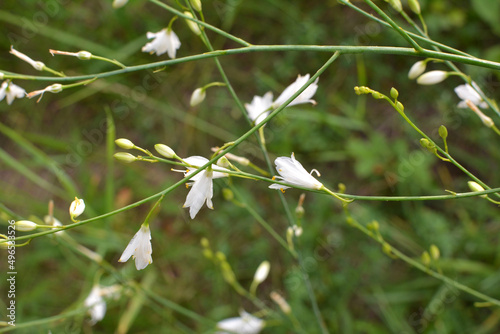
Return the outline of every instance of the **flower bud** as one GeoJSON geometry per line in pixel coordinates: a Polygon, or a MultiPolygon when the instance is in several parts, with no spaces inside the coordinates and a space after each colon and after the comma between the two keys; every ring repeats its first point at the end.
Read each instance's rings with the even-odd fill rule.
{"type": "MultiPolygon", "coordinates": [[[[200,28],[197,23],[191,20],[187,19],[186,18],[186,22],[191,30],[197,35],[201,35],[201,31],[200,28]]],[[[189,12],[185,11],[184,14],[185,15],[191,18],[194,18],[192,14],[189,12]]]]}
{"type": "Polygon", "coordinates": [[[69,210],[70,215],[72,219],[76,218],[77,217],[83,213],[85,209],[85,204],[83,199],[78,199],[76,196],[75,199],[71,204],[69,210]]]}
{"type": "Polygon", "coordinates": [[[130,163],[136,161],[137,159],[138,158],[129,153],[123,152],[118,152],[113,155],[115,159],[126,163],[130,163]]]}
{"type": "Polygon", "coordinates": [[[418,61],[414,64],[413,64],[409,71],[408,76],[409,79],[411,80],[415,79],[425,72],[426,66],[426,61],[418,61]]]}
{"type": "Polygon", "coordinates": [[[196,11],[201,12],[202,10],[202,5],[200,0],[190,0],[191,5],[196,11]]]}
{"type": "Polygon", "coordinates": [[[15,229],[18,231],[31,231],[37,228],[37,224],[31,221],[26,220],[22,220],[20,221],[16,221],[15,224],[15,229]]]}
{"type": "Polygon", "coordinates": [[[91,59],[92,55],[90,52],[84,51],[79,51],[76,56],[77,56],[78,59],[87,60],[91,59]]]}
{"type": "Polygon", "coordinates": [[[443,125],[442,124],[439,128],[438,132],[440,137],[444,139],[446,139],[448,135],[448,133],[447,128],[443,125]]]}
{"type": "MultiPolygon", "coordinates": [[[[468,181],[468,185],[471,191],[476,192],[481,192],[486,190],[480,185],[476,182],[472,181],[468,181]]],[[[487,196],[486,194],[479,196],[482,198],[486,198],[487,196]]]]}
{"type": "Polygon", "coordinates": [[[228,188],[223,188],[222,191],[223,198],[228,201],[232,201],[234,198],[234,194],[232,190],[228,188]]]}
{"type": "Polygon", "coordinates": [[[431,258],[428,252],[426,251],[424,251],[421,256],[421,260],[424,265],[428,266],[430,264],[431,260],[431,258]]]}
{"type": "Polygon", "coordinates": [[[436,245],[432,244],[430,247],[430,255],[433,260],[438,260],[440,256],[440,251],[438,247],[436,245]]]}
{"type": "Polygon", "coordinates": [[[62,91],[62,85],[60,84],[53,84],[45,88],[46,91],[54,93],[58,93],[62,91]]]}
{"type": "Polygon", "coordinates": [[[402,10],[402,5],[400,0],[388,0],[389,4],[398,12],[401,12],[402,10]]]}
{"type": "Polygon", "coordinates": [[[203,102],[206,96],[206,91],[202,88],[196,88],[192,94],[190,101],[190,105],[193,107],[203,102]]]}
{"type": "Polygon", "coordinates": [[[410,8],[415,14],[419,15],[421,12],[420,5],[418,0],[408,0],[408,4],[410,8]]]}
{"type": "Polygon", "coordinates": [[[224,156],[220,157],[222,158],[219,158],[216,164],[217,164],[217,166],[221,167],[226,168],[230,167],[230,163],[228,159],[224,156]]]}
{"type": "Polygon", "coordinates": [[[156,151],[163,156],[169,159],[175,158],[177,156],[175,152],[168,146],[163,144],[157,144],[154,146],[156,151]]]}
{"type": "Polygon", "coordinates": [[[425,73],[418,77],[417,82],[418,84],[423,85],[433,85],[441,82],[445,80],[448,76],[448,72],[444,71],[436,70],[425,73]]]}
{"type": "Polygon", "coordinates": [[[379,92],[375,91],[372,91],[372,97],[376,99],[383,99],[384,97],[384,95],[379,92]]]}
{"type": "Polygon", "coordinates": [[[278,305],[284,314],[290,314],[291,312],[291,308],[290,306],[283,297],[276,292],[272,291],[270,294],[271,299],[278,305]]]}
{"type": "Polygon", "coordinates": [[[132,149],[136,146],[129,140],[124,138],[118,138],[120,139],[116,139],[115,142],[118,147],[125,149],[132,149]]]}
{"type": "Polygon", "coordinates": [[[390,94],[392,98],[396,100],[398,98],[399,94],[399,93],[393,86],[390,91],[390,94]]]}
{"type": "Polygon", "coordinates": [[[114,0],[112,5],[114,9],[120,8],[126,5],[128,1],[129,0],[114,0]]]}
{"type": "Polygon", "coordinates": [[[270,269],[270,265],[269,261],[263,261],[259,266],[256,271],[254,275],[253,284],[259,284],[263,282],[267,277],[269,273],[270,269]]]}

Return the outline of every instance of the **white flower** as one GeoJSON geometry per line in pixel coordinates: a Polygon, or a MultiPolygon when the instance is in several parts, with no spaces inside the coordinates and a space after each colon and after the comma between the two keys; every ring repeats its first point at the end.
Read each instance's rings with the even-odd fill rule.
{"type": "MultiPolygon", "coordinates": [[[[280,175],[272,178],[275,179],[280,179],[284,182],[293,185],[313,189],[320,189],[324,186],[318,181],[309,173],[305,170],[301,163],[296,160],[292,152],[291,158],[285,157],[278,157],[275,161],[276,169],[280,175]]],[[[274,189],[278,189],[283,190],[291,187],[278,184],[272,184],[269,188],[274,189]]],[[[314,169],[310,172],[316,172],[317,175],[320,176],[319,172],[314,169]]]]}
{"type": "Polygon", "coordinates": [[[458,108],[468,108],[466,101],[467,100],[471,101],[473,104],[482,108],[488,108],[488,104],[484,101],[477,91],[479,88],[473,81],[472,86],[468,84],[458,85],[454,90],[455,92],[462,101],[458,103],[458,108]]]}
{"type": "Polygon", "coordinates": [[[149,264],[153,263],[152,256],[151,235],[149,225],[145,225],[143,224],[138,232],[134,236],[129,243],[118,261],[121,262],[126,262],[132,256],[135,260],[135,265],[137,270],[142,270],[149,264]]]}
{"type": "MultiPolygon", "coordinates": [[[[298,76],[295,82],[288,86],[274,102],[272,107],[277,108],[285,102],[303,86],[304,86],[309,79],[311,75],[307,74],[304,76],[298,76]]],[[[315,94],[318,87],[317,83],[319,78],[318,78],[310,85],[297,97],[290,103],[287,105],[290,106],[306,103],[312,103],[314,106],[317,102],[311,99],[314,94],[315,94]]]]}
{"type": "Polygon", "coordinates": [[[273,96],[272,92],[267,92],[264,96],[260,97],[261,96],[254,96],[252,102],[249,104],[245,104],[246,109],[249,117],[256,125],[259,124],[269,115],[272,104],[273,96]]]}
{"type": "MultiPolygon", "coordinates": [[[[213,209],[212,199],[213,195],[213,186],[212,179],[229,176],[226,173],[212,170],[207,170],[205,169],[190,179],[188,186],[193,186],[188,194],[183,207],[190,207],[190,216],[193,220],[205,202],[208,208],[213,209]]],[[[187,164],[198,167],[205,165],[209,160],[200,156],[193,156],[183,160],[187,163],[187,164]]],[[[193,167],[189,167],[185,174],[186,177],[198,169],[193,167]]],[[[226,169],[213,164],[211,169],[230,171],[226,169]]]]}
{"type": "Polygon", "coordinates": [[[97,284],[93,286],[93,287],[90,293],[84,302],[84,306],[88,308],[88,311],[91,317],[90,324],[93,325],[104,318],[106,311],[106,303],[103,297],[116,297],[117,293],[120,288],[119,286],[115,285],[107,287],[103,287],[97,284]]]}
{"type": "Polygon", "coordinates": [[[240,311],[240,317],[229,318],[221,321],[217,323],[217,329],[223,330],[222,332],[220,331],[216,332],[216,334],[255,334],[259,333],[263,329],[265,325],[264,321],[244,311],[240,311]]]}
{"type": "Polygon", "coordinates": [[[26,94],[25,90],[22,88],[8,81],[4,81],[1,86],[0,89],[0,101],[1,101],[6,97],[7,102],[10,106],[11,105],[14,99],[17,98],[23,98],[26,94]]]}
{"type": "Polygon", "coordinates": [[[36,69],[36,70],[41,71],[42,71],[45,66],[43,62],[33,60],[28,56],[14,49],[12,45],[11,48],[10,53],[14,55],[24,61],[28,63],[36,69]]]}
{"type": "Polygon", "coordinates": [[[436,70],[425,73],[418,77],[417,82],[418,84],[423,85],[433,85],[441,82],[445,80],[448,76],[448,72],[444,71],[436,70]]]}
{"type": "MultiPolygon", "coordinates": [[[[48,225],[52,225],[54,228],[58,228],[64,225],[56,218],[52,216],[48,215],[47,214],[44,218],[44,222],[48,225]]],[[[64,231],[62,230],[54,233],[57,235],[65,234],[64,233],[64,231]]]]}
{"type": "Polygon", "coordinates": [[[176,57],[176,50],[181,46],[181,42],[175,33],[170,29],[166,28],[156,33],[148,32],[146,37],[149,39],[155,38],[152,42],[147,43],[142,49],[142,52],[148,52],[151,54],[156,53],[157,57],[167,52],[169,57],[173,59],[176,57]]]}
{"type": "Polygon", "coordinates": [[[75,199],[71,204],[69,210],[69,214],[70,212],[71,219],[73,219],[77,217],[83,213],[85,209],[85,204],[83,199],[78,199],[76,196],[75,199]]]}
{"type": "Polygon", "coordinates": [[[421,75],[425,71],[426,67],[426,61],[418,61],[414,64],[413,64],[409,71],[408,76],[409,79],[411,80],[415,79],[421,75]]]}
{"type": "Polygon", "coordinates": [[[128,1],[129,0],[114,0],[112,5],[114,9],[120,8],[126,5],[128,1]]]}

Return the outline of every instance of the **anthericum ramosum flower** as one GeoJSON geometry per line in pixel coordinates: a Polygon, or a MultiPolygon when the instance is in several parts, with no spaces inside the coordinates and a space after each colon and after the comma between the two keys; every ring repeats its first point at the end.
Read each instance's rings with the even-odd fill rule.
{"type": "Polygon", "coordinates": [[[106,311],[106,303],[104,298],[111,297],[117,297],[118,293],[121,288],[120,286],[116,285],[105,287],[97,284],[93,286],[93,287],[90,293],[84,301],[84,306],[88,308],[88,312],[91,318],[90,320],[90,324],[93,325],[104,318],[106,311]]]}
{"type": "MultiPolygon", "coordinates": [[[[292,186],[298,186],[317,190],[322,189],[323,185],[311,175],[313,171],[319,176],[320,176],[319,172],[315,168],[309,173],[295,158],[293,152],[290,158],[286,157],[278,157],[275,161],[276,169],[280,176],[273,177],[273,179],[277,179],[292,186]]],[[[291,187],[279,184],[273,184],[268,188],[275,189],[280,189],[282,192],[283,190],[291,187]]]]}
{"type": "Polygon", "coordinates": [[[132,149],[136,146],[128,139],[124,138],[120,138],[115,140],[115,144],[121,148],[126,149],[132,149]]]}
{"type": "Polygon", "coordinates": [[[246,110],[251,121],[256,125],[260,123],[269,115],[271,108],[272,104],[273,96],[272,92],[268,92],[261,97],[259,96],[254,96],[250,104],[245,104],[246,110]]]}
{"type": "Polygon", "coordinates": [[[204,101],[204,100],[206,96],[206,90],[202,88],[198,88],[193,91],[193,92],[190,99],[190,104],[192,107],[197,105],[204,101]]]}
{"type": "Polygon", "coordinates": [[[85,209],[85,204],[83,199],[78,199],[76,196],[75,199],[71,204],[69,209],[69,213],[72,220],[74,219],[83,213],[85,209]]]}
{"type": "Polygon", "coordinates": [[[1,101],[6,97],[7,102],[10,106],[11,105],[14,99],[17,98],[23,98],[26,94],[25,90],[9,81],[4,81],[1,86],[0,89],[0,101],[1,101]]]}
{"type": "Polygon", "coordinates": [[[413,64],[408,73],[408,78],[411,80],[415,79],[425,72],[427,62],[422,60],[423,61],[418,61],[414,64],[413,64]]]}
{"type": "Polygon", "coordinates": [[[124,6],[128,3],[128,0],[114,0],[112,5],[114,9],[120,8],[124,6]]]}
{"type": "Polygon", "coordinates": [[[181,44],[179,39],[172,29],[166,28],[156,33],[148,32],[147,34],[147,38],[150,39],[154,38],[154,40],[148,43],[142,48],[142,52],[147,52],[151,54],[156,53],[157,57],[165,53],[168,53],[168,56],[173,59],[176,57],[176,51],[180,48],[181,44]]]}
{"type": "MultiPolygon", "coordinates": [[[[191,20],[187,19],[186,18],[186,22],[191,30],[197,35],[201,35],[201,31],[200,28],[197,23],[191,20]]],[[[185,11],[183,14],[187,16],[187,17],[194,18],[191,12],[185,11]]]]}
{"type": "Polygon", "coordinates": [[[40,95],[40,98],[36,101],[39,102],[43,96],[44,92],[58,93],[62,91],[62,85],[60,84],[53,84],[41,90],[34,91],[27,94],[27,97],[31,99],[32,98],[36,96],[40,95]]]}
{"type": "Polygon", "coordinates": [[[488,104],[485,102],[477,91],[479,88],[474,82],[473,85],[465,84],[457,86],[454,90],[457,95],[462,101],[459,102],[458,105],[459,108],[468,108],[466,101],[468,100],[478,107],[484,108],[488,108],[488,104]]]}
{"type": "Polygon", "coordinates": [[[161,155],[169,159],[172,159],[177,157],[177,156],[173,149],[168,146],[164,144],[155,144],[155,150],[161,155]]]}
{"type": "Polygon", "coordinates": [[[240,317],[229,318],[221,321],[217,323],[217,329],[222,330],[222,331],[215,332],[218,334],[258,334],[263,329],[265,325],[265,321],[254,316],[244,311],[240,311],[240,317]]]}
{"type": "Polygon", "coordinates": [[[25,220],[15,221],[15,229],[19,231],[31,231],[37,228],[38,225],[35,223],[31,221],[25,220]]]}
{"type": "Polygon", "coordinates": [[[36,61],[32,59],[28,56],[14,49],[12,45],[11,48],[10,53],[14,55],[24,61],[28,63],[36,69],[36,70],[41,71],[42,71],[45,66],[45,64],[44,63],[40,61],[36,61]]]}
{"type": "MultiPolygon", "coordinates": [[[[215,178],[219,178],[228,176],[228,174],[221,171],[230,171],[226,169],[213,164],[210,168],[202,171],[191,178],[187,185],[192,187],[188,194],[183,207],[189,208],[190,216],[193,220],[205,202],[208,208],[213,209],[212,196],[213,198],[213,185],[212,180],[215,178]],[[218,170],[220,171],[215,171],[213,169],[218,170]]],[[[209,160],[200,156],[193,156],[182,160],[192,166],[200,167],[206,164],[209,160]]],[[[191,167],[187,167],[187,171],[181,171],[187,176],[197,170],[197,168],[191,167]]],[[[180,170],[173,170],[176,171],[180,170]]]]}
{"type": "MultiPolygon", "coordinates": [[[[304,86],[309,79],[311,75],[307,74],[304,76],[299,75],[294,83],[288,86],[282,93],[273,103],[273,108],[277,108],[285,102],[303,86],[304,86]]],[[[311,99],[316,92],[318,87],[317,83],[319,78],[317,78],[313,83],[308,86],[305,90],[290,103],[289,102],[288,107],[299,104],[309,103],[316,104],[316,101],[311,99]]]]}
{"type": "MultiPolygon", "coordinates": [[[[47,225],[51,225],[55,228],[57,228],[63,226],[61,222],[56,218],[50,215],[46,215],[45,217],[44,215],[44,221],[47,225]]],[[[64,231],[60,230],[62,231],[55,232],[56,235],[59,235],[64,234],[64,231]]]]}
{"type": "Polygon", "coordinates": [[[134,236],[129,243],[118,261],[121,262],[126,262],[132,256],[133,259],[135,259],[135,265],[137,270],[141,270],[153,262],[152,257],[151,232],[150,234],[149,224],[142,224],[140,229],[134,236]]]}
{"type": "Polygon", "coordinates": [[[417,83],[421,85],[433,85],[441,82],[445,80],[449,75],[449,73],[445,71],[438,70],[434,70],[434,71],[427,72],[421,75],[417,78],[417,83]]]}

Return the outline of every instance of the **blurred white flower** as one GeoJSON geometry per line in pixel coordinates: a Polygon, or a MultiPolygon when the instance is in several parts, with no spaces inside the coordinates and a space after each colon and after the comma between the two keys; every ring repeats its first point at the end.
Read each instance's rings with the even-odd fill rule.
{"type": "Polygon", "coordinates": [[[8,81],[4,81],[1,86],[0,89],[0,101],[1,101],[6,97],[7,102],[10,106],[11,105],[14,99],[17,98],[23,98],[26,94],[25,90],[22,88],[8,81]]]}
{"type": "Polygon", "coordinates": [[[217,329],[222,330],[215,333],[217,334],[258,334],[263,329],[265,325],[265,321],[258,318],[244,311],[240,311],[240,317],[229,318],[221,321],[217,323],[217,329]]]}
{"type": "Polygon", "coordinates": [[[91,318],[90,320],[90,324],[93,325],[104,318],[106,311],[106,303],[103,297],[117,297],[120,286],[116,285],[105,287],[97,284],[93,286],[93,287],[90,293],[84,302],[84,306],[87,307],[91,318]]]}
{"type": "Polygon", "coordinates": [[[112,5],[114,9],[120,8],[124,6],[128,3],[128,0],[114,0],[112,5]]]}
{"type": "Polygon", "coordinates": [[[423,85],[433,85],[441,82],[445,80],[448,76],[448,72],[444,71],[437,70],[433,71],[427,72],[418,77],[417,82],[418,84],[423,85]]]}
{"type": "MultiPolygon", "coordinates": [[[[307,74],[304,76],[298,76],[295,82],[288,86],[276,100],[272,103],[273,108],[277,108],[285,102],[303,86],[304,86],[309,79],[311,75],[307,74]]],[[[317,83],[319,78],[318,78],[310,85],[298,96],[290,103],[289,102],[288,107],[299,104],[308,103],[316,104],[316,101],[311,99],[316,92],[318,87],[317,83]]]]}
{"type": "Polygon", "coordinates": [[[488,108],[488,104],[484,101],[477,91],[481,89],[472,81],[472,86],[468,84],[458,85],[454,90],[455,92],[462,101],[459,102],[458,105],[459,108],[468,108],[466,100],[470,101],[475,105],[482,108],[488,108]]]}
{"type": "Polygon", "coordinates": [[[78,199],[76,196],[75,199],[71,204],[69,210],[70,216],[72,220],[80,215],[84,212],[85,208],[85,204],[83,199],[78,199]]]}
{"type": "Polygon", "coordinates": [[[140,229],[134,236],[129,243],[118,261],[121,262],[126,262],[132,256],[133,259],[135,259],[135,265],[137,270],[141,270],[143,269],[153,262],[152,257],[151,232],[150,232],[149,225],[142,224],[140,229]]]}
{"type": "Polygon", "coordinates": [[[206,96],[206,90],[202,88],[198,88],[193,91],[190,101],[190,105],[193,107],[203,102],[206,96]]]}
{"type": "Polygon", "coordinates": [[[168,56],[173,59],[176,57],[176,51],[180,48],[181,44],[180,40],[174,32],[170,28],[166,28],[156,33],[147,32],[147,38],[150,39],[154,38],[154,40],[148,43],[142,48],[142,52],[147,52],[151,54],[156,53],[157,57],[165,53],[168,53],[168,56]]]}
{"type": "MultiPolygon", "coordinates": [[[[228,176],[228,174],[223,172],[205,169],[190,179],[187,185],[192,187],[188,194],[183,207],[190,208],[190,216],[193,220],[205,202],[208,208],[213,209],[212,199],[213,195],[213,186],[212,179],[224,177],[228,176]]],[[[200,167],[206,164],[209,160],[200,156],[193,156],[183,160],[190,165],[195,167],[188,167],[187,171],[183,171],[186,177],[198,169],[196,167],[200,167]]],[[[229,171],[229,170],[213,164],[211,168],[217,170],[229,171]]],[[[173,170],[176,171],[180,170],[173,170]]]]}
{"type": "Polygon", "coordinates": [[[267,277],[269,273],[270,269],[270,262],[268,261],[263,261],[259,266],[255,272],[253,281],[257,284],[259,284],[263,282],[267,277]]]}
{"type": "Polygon", "coordinates": [[[33,60],[28,56],[14,49],[12,45],[11,48],[10,53],[14,55],[24,61],[28,63],[36,69],[36,70],[41,71],[42,71],[45,66],[43,62],[33,60]]]}
{"type": "Polygon", "coordinates": [[[415,79],[421,75],[425,71],[426,67],[426,61],[418,61],[414,64],[413,64],[409,71],[408,76],[409,79],[411,80],[415,79]]]}
{"type": "MultiPolygon", "coordinates": [[[[61,222],[56,218],[50,215],[46,215],[45,217],[44,215],[44,221],[47,225],[51,225],[55,228],[57,228],[63,226],[61,222]]],[[[54,235],[60,235],[64,234],[64,231],[62,230],[54,233],[56,234],[54,235]]]]}
{"type": "Polygon", "coordinates": [[[272,92],[268,92],[261,97],[259,96],[254,96],[250,104],[245,104],[246,109],[249,117],[256,125],[260,123],[269,115],[272,104],[273,96],[272,92]]]}
{"type": "MultiPolygon", "coordinates": [[[[272,179],[282,179],[279,180],[289,184],[312,189],[320,189],[324,186],[312,176],[312,172],[316,172],[317,175],[320,176],[319,172],[314,169],[309,173],[305,170],[301,163],[296,160],[292,152],[291,158],[285,157],[278,157],[275,161],[276,169],[280,176],[276,176],[272,179]]],[[[275,189],[279,189],[282,191],[290,187],[279,184],[273,184],[268,188],[275,189]]]]}

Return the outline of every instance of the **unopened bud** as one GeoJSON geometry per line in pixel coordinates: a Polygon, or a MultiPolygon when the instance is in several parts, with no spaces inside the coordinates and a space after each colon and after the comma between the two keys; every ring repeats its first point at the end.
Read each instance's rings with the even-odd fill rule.
{"type": "Polygon", "coordinates": [[[175,152],[168,146],[163,144],[157,144],[154,146],[156,151],[163,156],[169,159],[175,158],[177,156],[175,152]]]}
{"type": "Polygon", "coordinates": [[[372,97],[376,99],[383,99],[384,97],[384,95],[376,91],[372,91],[372,97]]]}
{"type": "Polygon", "coordinates": [[[392,98],[396,100],[398,98],[399,94],[399,93],[393,86],[390,91],[390,94],[392,98]]]}
{"type": "Polygon", "coordinates": [[[421,260],[424,265],[428,266],[430,264],[431,260],[431,258],[428,252],[426,251],[424,251],[421,256],[421,260]]]}
{"type": "Polygon", "coordinates": [[[408,76],[409,79],[411,80],[415,79],[425,72],[426,66],[426,61],[418,61],[414,64],[413,64],[409,71],[408,76]]]}
{"type": "Polygon", "coordinates": [[[448,135],[448,131],[446,127],[443,125],[442,124],[439,128],[438,133],[439,131],[439,136],[444,139],[446,139],[448,135]]]}
{"type": "MultiPolygon", "coordinates": [[[[191,20],[187,19],[186,18],[186,22],[191,30],[197,35],[201,35],[201,31],[200,28],[197,23],[191,20]]],[[[185,15],[191,18],[194,18],[192,14],[189,12],[185,11],[184,14],[185,15]]]]}
{"type": "Polygon", "coordinates": [[[224,199],[228,201],[232,201],[234,198],[234,194],[231,189],[227,188],[223,188],[222,192],[223,196],[224,199]]]}
{"type": "Polygon", "coordinates": [[[31,231],[37,228],[37,224],[31,221],[26,220],[22,220],[20,221],[16,221],[15,224],[15,229],[19,231],[31,231]]]}
{"type": "Polygon", "coordinates": [[[120,8],[126,5],[128,1],[129,0],[114,0],[112,5],[114,9],[120,8]]]}
{"type": "Polygon", "coordinates": [[[137,160],[137,157],[129,153],[123,152],[118,152],[113,155],[115,159],[127,163],[131,163],[137,160]]]}
{"type": "Polygon", "coordinates": [[[397,12],[401,12],[402,10],[402,4],[400,0],[389,0],[389,3],[397,12]]]}
{"type": "Polygon", "coordinates": [[[420,5],[418,0],[408,0],[408,4],[410,8],[415,14],[419,15],[421,12],[420,5]]]}
{"type": "Polygon", "coordinates": [[[120,138],[115,140],[116,145],[120,147],[120,148],[127,149],[133,149],[135,146],[131,141],[125,138],[120,138]]]}
{"type": "Polygon", "coordinates": [[[269,273],[270,269],[270,265],[269,261],[263,261],[259,266],[256,271],[254,275],[254,280],[253,278],[254,283],[252,284],[259,284],[263,282],[267,277],[269,273]]]}
{"type": "Polygon", "coordinates": [[[190,0],[191,5],[196,11],[201,12],[202,10],[202,5],[200,0],[190,0]]]}
{"type": "Polygon", "coordinates": [[[84,51],[79,51],[77,54],[77,58],[84,60],[88,60],[91,59],[92,55],[90,52],[84,51]]]}
{"type": "Polygon", "coordinates": [[[194,90],[191,96],[190,103],[190,104],[192,107],[197,105],[204,101],[204,100],[206,96],[206,90],[202,88],[198,88],[194,90]]]}
{"type": "Polygon", "coordinates": [[[288,314],[292,313],[291,312],[291,308],[290,306],[282,296],[276,292],[272,291],[270,294],[271,299],[279,306],[283,313],[288,314]]]}
{"type": "MultiPolygon", "coordinates": [[[[468,181],[468,185],[471,191],[476,192],[481,192],[486,190],[480,185],[476,182],[472,181],[468,181]]],[[[481,195],[480,197],[485,198],[487,197],[486,193],[485,195],[481,195]]]]}
{"type": "Polygon", "coordinates": [[[432,71],[425,73],[418,77],[417,82],[418,84],[423,85],[433,85],[439,83],[443,81],[447,78],[449,74],[445,71],[435,70],[436,71],[432,71]]]}
{"type": "Polygon", "coordinates": [[[222,158],[219,158],[216,164],[217,164],[217,166],[221,167],[226,168],[230,167],[230,163],[228,159],[224,156],[220,157],[222,158]]]}
{"type": "Polygon", "coordinates": [[[75,199],[71,204],[69,209],[69,213],[72,219],[76,218],[77,217],[83,213],[85,209],[85,204],[83,199],[78,199],[76,196],[75,199]]]}
{"type": "Polygon", "coordinates": [[[432,244],[430,247],[430,255],[433,260],[438,260],[440,257],[440,251],[438,247],[436,245],[432,244]]]}

